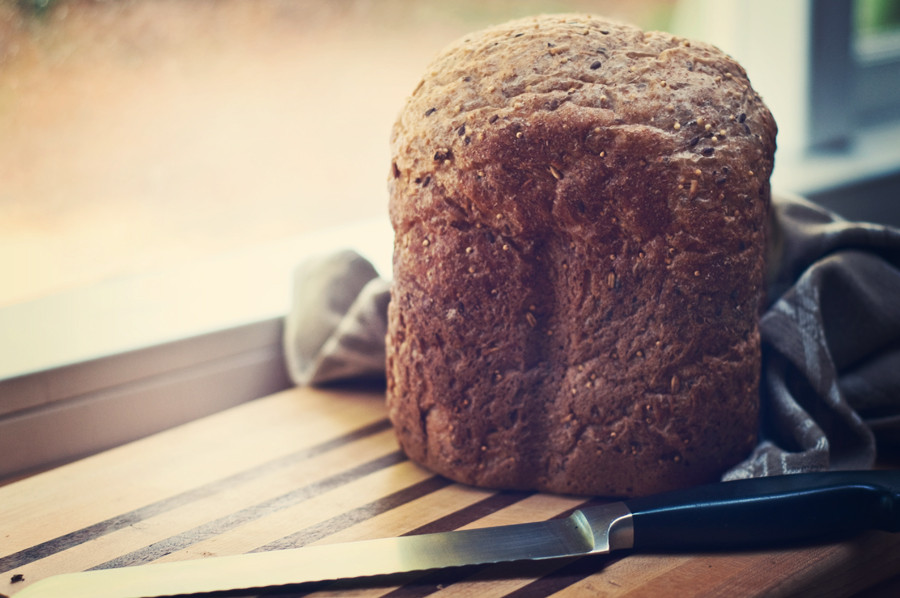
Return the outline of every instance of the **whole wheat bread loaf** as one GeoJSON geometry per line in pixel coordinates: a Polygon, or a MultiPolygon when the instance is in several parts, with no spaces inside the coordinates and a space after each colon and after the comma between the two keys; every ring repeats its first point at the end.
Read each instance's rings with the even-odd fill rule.
{"type": "Polygon", "coordinates": [[[766,229],[777,126],[739,64],[714,47],[589,16],[555,15],[518,20],[463,37],[438,56],[402,110],[391,137],[390,214],[395,232],[394,267],[387,342],[387,401],[399,442],[411,459],[452,479],[478,486],[598,495],[639,495],[709,481],[746,455],[756,442],[760,364],[758,318],[764,286],[766,229]]]}

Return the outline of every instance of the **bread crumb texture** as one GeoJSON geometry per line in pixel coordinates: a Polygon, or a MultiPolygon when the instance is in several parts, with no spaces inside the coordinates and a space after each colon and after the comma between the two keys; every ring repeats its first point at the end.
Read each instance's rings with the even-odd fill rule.
{"type": "Polygon", "coordinates": [[[765,271],[765,243],[776,123],[737,62],[711,46],[586,15],[548,15],[514,21],[463,37],[438,56],[403,108],[391,134],[390,214],[395,233],[393,282],[387,343],[388,407],[400,444],[412,459],[454,480],[485,487],[610,496],[642,495],[712,480],[749,453],[756,441],[760,363],[758,321],[765,271]]]}

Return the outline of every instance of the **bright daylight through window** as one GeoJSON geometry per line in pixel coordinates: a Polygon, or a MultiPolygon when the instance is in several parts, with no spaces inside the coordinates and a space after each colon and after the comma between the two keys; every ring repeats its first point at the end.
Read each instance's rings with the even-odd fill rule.
{"type": "Polygon", "coordinates": [[[73,377],[102,389],[119,375],[153,375],[190,367],[176,355],[200,362],[226,346],[203,335],[236,333],[241,339],[271,345],[290,301],[293,268],[311,254],[355,246],[389,276],[392,242],[387,212],[390,131],[397,114],[433,56],[450,41],[486,25],[541,12],[590,12],[715,43],[742,63],[780,125],[773,183],[776,190],[803,193],[852,219],[900,222],[897,194],[900,165],[900,0],[463,0],[456,2],[429,0],[0,0],[0,340],[0,426],[22,411],[70,399],[77,390],[67,383],[50,384],[40,375],[94,362],[97,368],[73,377]],[[129,352],[158,349],[153,360],[139,359],[140,368],[102,367],[106,359],[128,359],[129,352]],[[169,343],[196,341],[202,348],[181,353],[159,349],[169,343]]]}
{"type": "MultiPolygon", "coordinates": [[[[643,27],[671,29],[685,24],[672,17],[686,5],[709,3],[675,0],[454,3],[358,0],[256,3],[226,0],[220,2],[43,0],[0,3],[0,255],[0,308],[116,278],[155,271],[359,219],[383,217],[389,127],[427,60],[445,43],[475,27],[519,15],[545,11],[592,11],[635,22],[643,27]]],[[[842,92],[858,116],[843,125],[850,129],[900,115],[897,99],[900,82],[900,32],[897,0],[809,3],[829,28],[842,18],[855,22],[849,75],[855,86],[839,80],[825,87],[842,92]]],[[[708,16],[729,11],[732,21],[741,10],[722,9],[721,5],[752,7],[754,3],[728,2],[703,7],[708,16]]],[[[790,126],[782,126],[781,147],[790,146],[790,126]]],[[[780,30],[801,29],[803,23],[775,23],[780,30]]],[[[826,107],[826,113],[847,114],[847,106],[826,107]]],[[[732,24],[711,20],[715,28],[727,31],[732,24]]],[[[766,19],[787,19],[798,10],[766,19]]]]}

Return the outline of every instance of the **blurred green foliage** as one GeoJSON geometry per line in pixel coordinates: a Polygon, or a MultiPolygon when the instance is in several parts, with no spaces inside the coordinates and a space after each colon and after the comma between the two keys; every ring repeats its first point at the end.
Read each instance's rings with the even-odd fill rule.
{"type": "Polygon", "coordinates": [[[854,14],[856,31],[862,35],[883,33],[900,30],[900,0],[854,0],[854,14]]]}
{"type": "Polygon", "coordinates": [[[26,12],[38,15],[42,14],[50,8],[57,0],[18,0],[18,4],[21,9],[26,12]]]}

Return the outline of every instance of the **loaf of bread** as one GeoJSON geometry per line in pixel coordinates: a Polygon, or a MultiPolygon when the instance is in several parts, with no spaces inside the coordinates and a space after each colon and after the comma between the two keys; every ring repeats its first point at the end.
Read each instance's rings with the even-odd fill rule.
{"type": "Polygon", "coordinates": [[[765,248],[776,125],[740,65],[714,47],[589,16],[555,15],[518,20],[463,37],[437,57],[400,114],[391,135],[390,214],[395,233],[393,277],[387,340],[387,402],[399,442],[411,459],[453,480],[484,487],[609,496],[640,495],[710,481],[747,455],[755,443],[759,408],[760,344],[758,325],[765,275],[765,248]]]}

